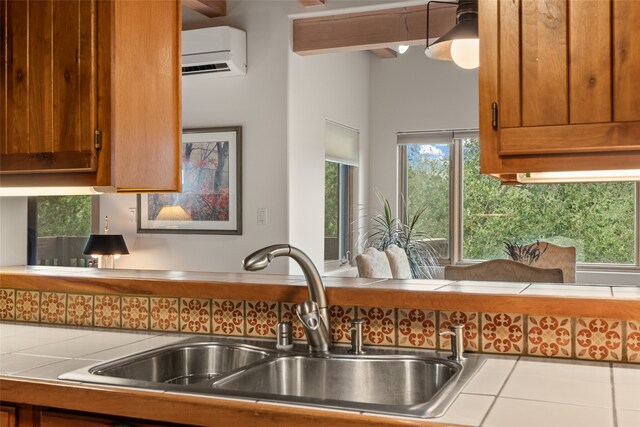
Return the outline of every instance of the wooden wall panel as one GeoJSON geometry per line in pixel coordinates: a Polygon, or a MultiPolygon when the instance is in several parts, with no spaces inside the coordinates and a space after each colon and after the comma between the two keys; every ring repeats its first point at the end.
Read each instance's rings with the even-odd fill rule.
{"type": "Polygon", "coordinates": [[[500,113],[499,117],[500,127],[521,127],[521,98],[520,47],[520,2],[512,0],[502,0],[499,6],[499,19],[500,23],[499,42],[499,86],[500,99],[499,103],[500,113]]]}
{"type": "Polygon", "coordinates": [[[613,39],[614,53],[613,57],[614,69],[614,121],[633,121],[640,120],[640,0],[613,0],[613,26],[614,30],[613,39]]]}
{"type": "Polygon", "coordinates": [[[566,0],[522,0],[522,126],[558,125],[568,123],[568,83],[567,60],[567,7],[566,0]]]}
{"type": "Polygon", "coordinates": [[[569,0],[570,42],[569,50],[570,60],[570,123],[587,123],[610,122],[612,101],[611,96],[611,37],[610,2],[599,0],[569,0]]]}
{"type": "Polygon", "coordinates": [[[181,3],[177,1],[135,2],[115,2],[113,6],[114,13],[112,23],[114,44],[111,48],[117,52],[117,61],[111,63],[111,89],[115,95],[111,105],[112,150],[113,186],[131,191],[142,188],[149,190],[165,191],[180,191],[181,101],[181,3]]]}
{"type": "Polygon", "coordinates": [[[53,2],[52,24],[53,86],[53,151],[58,152],[79,150],[80,134],[80,119],[82,106],[81,101],[79,60],[75,57],[79,56],[81,23],[79,11],[81,2],[77,0],[57,0],[53,2]]]}
{"type": "MultiPolygon", "coordinates": [[[[53,132],[52,73],[52,24],[53,0],[47,0],[42,2],[28,2],[29,12],[28,48],[29,62],[29,102],[31,107],[29,111],[29,153],[53,152],[52,137],[53,132]]],[[[24,153],[24,141],[18,141],[23,147],[20,152],[24,153]]]]}
{"type": "Polygon", "coordinates": [[[7,27],[7,19],[6,10],[8,2],[0,2],[0,154],[6,153],[7,124],[6,119],[6,99],[7,89],[6,80],[7,76],[6,69],[6,62],[7,58],[6,53],[7,27]]]}
{"type": "Polygon", "coordinates": [[[4,10],[3,29],[6,39],[3,40],[4,55],[7,62],[6,73],[6,86],[3,92],[3,101],[6,102],[2,117],[3,129],[2,153],[15,153],[20,151],[19,141],[29,141],[29,82],[27,34],[28,28],[29,10],[27,2],[6,1],[2,5],[4,10]]]}
{"type": "Polygon", "coordinates": [[[93,145],[93,135],[97,125],[97,46],[96,33],[97,29],[96,14],[96,2],[92,1],[80,0],[80,21],[81,25],[80,32],[79,51],[80,95],[83,102],[83,106],[80,112],[80,130],[81,140],[80,144],[83,149],[89,149],[92,153],[92,168],[94,171],[97,167],[96,155],[93,145]]]}
{"type": "Polygon", "coordinates": [[[480,170],[483,174],[500,172],[500,160],[498,156],[498,131],[492,127],[492,113],[491,104],[498,101],[498,62],[499,58],[498,39],[498,18],[499,14],[497,1],[481,1],[478,6],[479,10],[478,17],[479,21],[480,65],[478,70],[479,76],[479,111],[480,153],[480,170]]]}

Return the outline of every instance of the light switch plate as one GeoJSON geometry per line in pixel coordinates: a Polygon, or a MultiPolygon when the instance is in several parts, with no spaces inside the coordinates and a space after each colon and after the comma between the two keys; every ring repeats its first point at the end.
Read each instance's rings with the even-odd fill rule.
{"type": "Polygon", "coordinates": [[[267,223],[267,208],[265,207],[263,208],[258,208],[257,216],[258,224],[259,225],[266,225],[267,223]]]}

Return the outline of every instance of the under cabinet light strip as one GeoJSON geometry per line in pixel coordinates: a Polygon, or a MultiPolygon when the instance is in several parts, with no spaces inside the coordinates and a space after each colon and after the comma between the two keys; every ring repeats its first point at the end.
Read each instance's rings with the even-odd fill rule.
{"type": "Polygon", "coordinates": [[[633,170],[618,170],[596,171],[551,172],[522,173],[517,175],[517,181],[521,183],[569,183],[592,182],[612,182],[635,181],[640,181],[640,168],[633,170]]]}

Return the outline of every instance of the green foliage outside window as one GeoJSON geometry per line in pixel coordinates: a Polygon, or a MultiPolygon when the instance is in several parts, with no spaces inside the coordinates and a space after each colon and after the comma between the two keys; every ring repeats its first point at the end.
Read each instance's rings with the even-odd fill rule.
{"type": "Polygon", "coordinates": [[[338,238],[339,222],[339,164],[337,163],[326,161],[325,166],[325,232],[324,236],[338,238]]]}
{"type": "Polygon", "coordinates": [[[92,196],[42,196],[38,198],[38,237],[61,236],[87,236],[91,234],[92,216],[92,196]]]}
{"type": "MultiPolygon", "coordinates": [[[[462,209],[463,259],[483,259],[506,258],[503,242],[509,241],[522,244],[542,240],[561,245],[577,247],[578,262],[594,263],[633,264],[635,247],[634,217],[635,213],[635,183],[536,184],[501,186],[497,179],[479,174],[479,139],[465,140],[463,148],[463,205],[462,209]]],[[[409,195],[409,211],[428,202],[431,206],[428,218],[421,226],[422,231],[433,237],[448,237],[448,180],[449,160],[441,156],[427,156],[423,160],[408,161],[409,195]]]]}

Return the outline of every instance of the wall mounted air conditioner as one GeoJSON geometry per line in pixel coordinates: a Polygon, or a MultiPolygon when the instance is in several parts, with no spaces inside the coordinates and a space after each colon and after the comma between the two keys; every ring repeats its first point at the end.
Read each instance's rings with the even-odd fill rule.
{"type": "Polygon", "coordinates": [[[246,35],[245,31],[226,26],[187,30],[183,30],[182,35],[182,76],[190,75],[205,74],[219,76],[230,76],[245,75],[247,70],[246,61],[246,35]]]}

